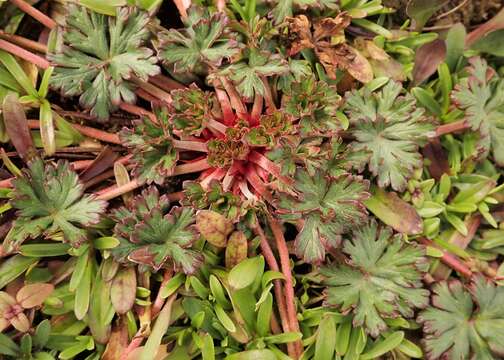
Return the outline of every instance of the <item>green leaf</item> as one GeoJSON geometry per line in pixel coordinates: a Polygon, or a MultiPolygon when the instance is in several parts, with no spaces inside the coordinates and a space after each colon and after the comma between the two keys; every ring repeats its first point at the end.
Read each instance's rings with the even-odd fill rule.
{"type": "Polygon", "coordinates": [[[270,324],[273,308],[272,309],[273,303],[273,297],[270,292],[268,292],[264,302],[261,303],[257,312],[256,330],[259,335],[263,337],[269,333],[270,329],[270,324]]]}
{"type": "Polygon", "coordinates": [[[46,257],[67,255],[71,247],[69,244],[61,243],[57,243],[51,242],[53,243],[34,244],[20,245],[19,250],[20,254],[29,257],[41,258],[46,257]]]}
{"type": "Polygon", "coordinates": [[[91,281],[93,276],[93,272],[91,260],[88,260],[82,276],[82,278],[76,287],[75,291],[75,295],[74,312],[75,316],[78,320],[82,320],[87,313],[88,312],[91,293],[91,281]]]}
{"type": "Polygon", "coordinates": [[[367,191],[369,184],[360,178],[345,174],[339,177],[332,177],[318,170],[313,177],[306,170],[297,170],[295,188],[299,195],[295,197],[286,195],[280,196],[279,207],[280,211],[286,218],[303,219],[304,224],[295,241],[295,248],[297,256],[311,263],[320,263],[324,260],[326,252],[334,249],[340,244],[340,235],[350,229],[363,223],[366,218],[366,212],[363,202],[369,195],[367,191]]]}
{"type": "Polygon", "coordinates": [[[417,246],[404,244],[399,234],[394,236],[388,227],[380,228],[373,219],[369,224],[355,231],[353,238],[344,243],[343,251],[350,256],[350,264],[332,264],[321,268],[321,273],[325,278],[324,283],[327,287],[326,306],[334,306],[344,311],[350,311],[354,314],[353,321],[354,326],[363,325],[368,333],[375,337],[388,328],[383,318],[394,317],[400,314],[406,318],[411,318],[414,314],[414,308],[424,308],[428,303],[429,291],[422,288],[422,277],[428,266],[423,250],[417,246]]]}
{"type": "Polygon", "coordinates": [[[504,56],[504,46],[502,43],[502,38],[504,35],[504,28],[499,30],[493,31],[489,33],[485,36],[479,39],[471,45],[471,49],[496,56],[500,56],[500,57],[504,56]]]}
{"type": "Polygon", "coordinates": [[[257,257],[251,258],[246,259],[231,269],[228,276],[228,282],[231,287],[237,290],[245,288],[249,286],[253,283],[255,279],[261,276],[264,270],[264,259],[261,255],[257,257]]]}
{"type": "Polygon", "coordinates": [[[43,348],[46,344],[49,338],[51,331],[51,325],[49,320],[45,319],[40,322],[37,326],[35,330],[35,333],[33,337],[33,345],[38,348],[43,348]]]}
{"type": "Polygon", "coordinates": [[[383,222],[391,227],[398,232],[413,235],[421,233],[422,229],[422,219],[419,217],[420,213],[408,203],[403,200],[394,192],[387,192],[375,186],[372,191],[372,196],[364,201],[365,206],[378,218],[383,222]]]}
{"type": "Polygon", "coordinates": [[[315,345],[315,349],[314,360],[319,360],[332,359],[335,351],[336,342],[337,336],[336,329],[336,325],[332,316],[324,316],[319,324],[317,337],[315,345]]]}
{"type": "Polygon", "coordinates": [[[172,139],[167,111],[163,109],[156,111],[156,116],[159,122],[155,123],[147,116],[135,123],[134,129],[125,128],[119,133],[119,137],[126,147],[130,148],[133,154],[132,162],[134,165],[133,176],[137,177],[142,181],[149,183],[163,184],[167,176],[171,175],[178,159],[178,154],[172,144],[172,139]]]}
{"type": "Polygon", "coordinates": [[[79,96],[81,105],[91,110],[91,114],[102,120],[108,119],[110,112],[116,109],[122,101],[129,103],[135,102],[134,85],[129,80],[132,75],[136,76],[143,80],[147,80],[149,76],[157,75],[160,71],[152,51],[146,47],[142,47],[143,43],[150,37],[150,32],[146,26],[150,19],[146,13],[137,11],[134,7],[116,8],[116,17],[110,17],[90,11],[83,7],[70,4],[63,34],[65,44],[58,52],[48,54],[48,58],[56,65],[51,81],[53,88],[60,89],[67,96],[79,96]]]}
{"type": "Polygon", "coordinates": [[[14,280],[28,269],[38,261],[38,258],[27,257],[20,255],[15,255],[0,263],[0,289],[4,288],[7,285],[14,280]]]}
{"type": "Polygon", "coordinates": [[[161,310],[153,326],[152,331],[147,340],[140,355],[139,360],[152,360],[152,354],[157,353],[157,349],[161,343],[163,337],[167,330],[169,326],[172,313],[172,305],[174,298],[170,298],[165,304],[161,310]]]}
{"type": "Polygon", "coordinates": [[[413,358],[423,358],[423,352],[421,348],[414,343],[408,340],[409,339],[404,339],[400,345],[396,348],[398,350],[404,354],[413,358]]]}
{"type": "Polygon", "coordinates": [[[486,157],[491,151],[495,163],[500,166],[504,166],[504,126],[501,120],[504,115],[503,107],[504,105],[504,79],[494,75],[488,79],[487,75],[490,69],[484,59],[478,58],[471,59],[470,76],[462,79],[455,89],[452,96],[456,105],[461,109],[465,111],[466,119],[470,124],[472,129],[479,132],[479,140],[477,144],[478,149],[477,158],[482,159],[486,157]]]}
{"type": "Polygon", "coordinates": [[[250,350],[232,354],[227,356],[224,360],[277,360],[275,353],[270,350],[266,349],[262,349],[260,350],[250,350]]]}
{"type": "Polygon", "coordinates": [[[236,34],[234,34],[227,28],[228,20],[227,16],[222,12],[216,12],[212,14],[206,7],[192,6],[188,10],[188,16],[185,22],[186,28],[177,30],[172,28],[167,32],[161,34],[161,58],[165,62],[176,72],[193,72],[197,74],[207,74],[209,70],[218,68],[225,59],[230,59],[239,54],[241,44],[235,40],[236,34]]]}
{"type": "Polygon", "coordinates": [[[415,21],[416,28],[417,30],[422,29],[425,24],[434,13],[441,8],[447,3],[447,0],[410,0],[407,5],[406,11],[409,17],[415,21]]]}
{"type": "MultiPolygon", "coordinates": [[[[94,275],[90,294],[90,298],[88,317],[88,324],[95,341],[102,344],[107,343],[110,337],[111,331],[111,323],[115,314],[114,309],[116,307],[120,309],[124,311],[124,307],[121,309],[116,298],[117,293],[113,296],[111,292],[112,291],[110,283],[104,281],[102,274],[103,264],[94,275]]],[[[112,287],[117,286],[116,277],[112,283],[112,287]]],[[[125,281],[127,287],[133,283],[125,281]]],[[[121,276],[121,272],[117,275],[121,276]]]]}
{"type": "Polygon", "coordinates": [[[231,319],[221,306],[219,304],[215,304],[215,313],[220,322],[224,327],[226,330],[232,333],[236,332],[236,328],[235,325],[231,319]]]}
{"type": "MultiPolygon", "coordinates": [[[[177,291],[180,286],[185,282],[186,278],[184,274],[182,273],[178,273],[180,274],[177,274],[171,279],[167,282],[165,286],[161,288],[160,293],[161,298],[166,298],[170,296],[177,291]]],[[[197,278],[193,277],[191,278],[197,280],[197,278]]]]}
{"type": "Polygon", "coordinates": [[[55,153],[56,149],[54,126],[52,112],[49,102],[45,99],[43,99],[40,104],[40,111],[39,115],[40,119],[40,130],[41,138],[45,153],[48,157],[55,153]]]}
{"type": "Polygon", "coordinates": [[[434,285],[433,305],[419,315],[419,321],[423,323],[425,349],[429,358],[441,358],[445,356],[455,359],[468,359],[472,356],[478,359],[497,359],[504,350],[504,334],[502,320],[504,316],[504,288],[496,286],[481,276],[477,276],[467,288],[458,280],[454,280],[449,283],[443,282],[434,285]]]}
{"type": "Polygon", "coordinates": [[[24,176],[13,181],[14,189],[14,197],[12,204],[18,211],[18,216],[4,243],[9,248],[17,248],[24,240],[42,235],[51,236],[58,232],[63,232],[63,238],[73,246],[77,247],[87,240],[86,227],[99,221],[100,215],[105,208],[106,202],[94,199],[94,197],[87,195],[83,195],[83,186],[80,182],[76,173],[70,169],[69,163],[65,161],[60,161],[55,165],[49,163],[45,165],[42,160],[38,159],[30,164],[29,170],[24,172],[24,176]]]}
{"type": "Polygon", "coordinates": [[[383,188],[389,185],[395,190],[403,191],[407,184],[407,180],[412,177],[414,170],[421,168],[423,163],[419,148],[425,144],[433,127],[431,120],[424,115],[423,109],[417,108],[414,97],[408,93],[401,95],[402,85],[391,80],[380,92],[370,93],[365,88],[361,94],[355,91],[347,95],[346,112],[351,123],[350,130],[356,140],[350,144],[351,152],[364,152],[368,154],[367,164],[369,169],[377,178],[379,186],[383,188]]]}
{"type": "Polygon", "coordinates": [[[360,359],[365,360],[370,360],[375,359],[391,351],[399,346],[403,340],[405,335],[403,331],[399,331],[389,334],[382,340],[380,340],[374,344],[369,350],[362,354],[361,353],[360,359]]]}
{"type": "Polygon", "coordinates": [[[457,23],[449,29],[445,40],[447,48],[446,57],[446,62],[451,70],[454,71],[457,64],[460,58],[463,54],[466,35],[466,29],[464,25],[460,23],[457,23]]]}
{"type": "Polygon", "coordinates": [[[15,57],[8,53],[3,50],[0,50],[0,61],[19,84],[24,90],[27,94],[38,98],[38,92],[34,87],[31,80],[18,63],[15,58],[15,57]]]}
{"type": "Polygon", "coordinates": [[[158,191],[154,186],[145,190],[126,207],[122,207],[112,212],[112,217],[117,223],[114,228],[114,236],[121,242],[118,246],[110,250],[116,260],[123,263],[132,262],[149,266],[156,271],[170,262],[187,274],[194,273],[203,261],[203,255],[190,248],[197,237],[193,224],[195,222],[193,209],[187,208],[173,207],[168,213],[169,202],[166,196],[160,196],[158,191]]]}
{"type": "Polygon", "coordinates": [[[17,344],[6,335],[0,333],[0,354],[16,357],[20,355],[20,349],[17,344]]]}
{"type": "Polygon", "coordinates": [[[289,70],[289,67],[286,61],[277,54],[271,54],[265,51],[261,52],[252,48],[247,62],[244,61],[230,65],[218,73],[219,76],[229,77],[235,84],[239,93],[248,101],[252,101],[255,94],[265,96],[266,94],[266,89],[262,79],[270,76],[286,74],[289,70]]]}

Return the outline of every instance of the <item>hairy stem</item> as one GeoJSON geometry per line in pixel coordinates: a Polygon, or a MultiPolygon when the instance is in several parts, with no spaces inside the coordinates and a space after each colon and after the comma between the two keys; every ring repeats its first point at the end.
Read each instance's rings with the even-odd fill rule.
{"type": "Polygon", "coordinates": [[[211,167],[208,163],[206,158],[204,158],[199,160],[184,164],[176,166],[172,175],[174,176],[179,175],[186,174],[203,171],[211,167]]]}
{"type": "Polygon", "coordinates": [[[172,99],[170,94],[167,92],[150,83],[144,81],[132,75],[131,80],[141,89],[142,89],[160,100],[166,103],[171,103],[172,99]]]}

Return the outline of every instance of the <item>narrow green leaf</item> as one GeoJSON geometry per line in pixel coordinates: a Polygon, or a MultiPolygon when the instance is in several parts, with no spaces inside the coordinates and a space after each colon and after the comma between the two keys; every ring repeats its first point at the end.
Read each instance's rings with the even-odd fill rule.
{"type": "Polygon", "coordinates": [[[161,290],[161,296],[162,298],[166,298],[174,294],[181,285],[184,284],[186,278],[185,274],[181,273],[176,274],[173,278],[169,280],[161,290]]]}
{"type": "Polygon", "coordinates": [[[360,360],[370,360],[375,359],[391,351],[401,344],[404,338],[404,331],[397,331],[387,336],[386,338],[378,340],[368,351],[360,356],[360,360]]]}
{"type": "Polygon", "coordinates": [[[336,331],[336,324],[331,316],[325,316],[321,321],[318,329],[318,333],[316,341],[315,348],[314,360],[319,360],[332,359],[335,350],[337,334],[336,331]]]}
{"type": "Polygon", "coordinates": [[[263,270],[264,268],[264,258],[261,256],[257,256],[259,257],[250,258],[243,261],[231,269],[228,278],[229,285],[235,289],[242,289],[252,284],[254,281],[263,270]]]}
{"type": "Polygon", "coordinates": [[[15,255],[2,262],[0,266],[0,289],[3,288],[23,273],[34,264],[39,260],[37,258],[27,257],[20,255],[15,255]]]}
{"type": "Polygon", "coordinates": [[[236,332],[236,328],[233,322],[226,312],[224,310],[219,304],[215,304],[214,309],[217,317],[226,330],[227,330],[232,333],[236,332]]]}

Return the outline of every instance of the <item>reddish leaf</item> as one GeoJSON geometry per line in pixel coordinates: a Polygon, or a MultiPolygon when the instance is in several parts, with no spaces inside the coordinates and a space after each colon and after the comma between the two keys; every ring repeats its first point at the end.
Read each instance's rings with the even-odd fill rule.
{"type": "Polygon", "coordinates": [[[118,314],[124,314],[128,312],[133,306],[135,301],[136,295],[136,289],[137,283],[135,269],[134,267],[129,267],[121,270],[117,273],[112,282],[110,293],[111,301],[114,308],[118,314]]]}
{"type": "Polygon", "coordinates": [[[503,29],[504,27],[504,8],[499,11],[499,13],[488,21],[480,25],[466,36],[466,47],[469,47],[478,40],[483,37],[487,34],[496,30],[503,29]]]}
{"type": "Polygon", "coordinates": [[[422,219],[411,205],[399,198],[395,192],[386,192],[378,187],[373,192],[373,196],[363,202],[366,206],[375,216],[398,232],[409,234],[420,234],[423,229],[422,219]]]}
{"type": "Polygon", "coordinates": [[[443,174],[450,174],[450,167],[448,162],[448,158],[445,152],[438,139],[434,139],[424,147],[423,152],[424,157],[430,160],[429,169],[429,173],[434,179],[439,180],[443,174]]]}
{"type": "Polygon", "coordinates": [[[35,307],[41,305],[46,298],[53,292],[54,288],[53,284],[43,283],[36,283],[32,284],[26,285],[19,290],[16,296],[17,301],[23,308],[27,309],[35,307]]]}
{"type": "Polygon", "coordinates": [[[120,359],[124,352],[127,348],[128,344],[128,331],[126,322],[121,317],[118,322],[114,327],[111,333],[108,343],[104,352],[101,358],[103,360],[113,360],[120,359]]]}
{"type": "Polygon", "coordinates": [[[91,164],[85,169],[82,172],[79,176],[81,181],[87,182],[108,169],[112,167],[118,156],[110,147],[106,146],[99,154],[91,164]]]}
{"type": "Polygon", "coordinates": [[[245,235],[242,231],[236,231],[231,234],[228,240],[225,255],[225,260],[226,268],[231,268],[238,264],[243,260],[247,258],[247,239],[245,235]]]}
{"type": "Polygon", "coordinates": [[[23,106],[21,104],[18,99],[17,94],[9,93],[4,99],[2,108],[3,110],[3,117],[6,130],[13,145],[16,149],[20,157],[26,162],[28,162],[36,156],[36,151],[32,140],[23,106]]]}
{"type": "Polygon", "coordinates": [[[418,48],[415,55],[415,63],[413,71],[413,81],[416,86],[428,78],[436,71],[439,64],[443,62],[446,56],[446,45],[444,40],[437,39],[418,48]]]}
{"type": "Polygon", "coordinates": [[[216,212],[208,210],[202,210],[197,213],[196,220],[196,226],[198,230],[207,241],[213,245],[218,247],[222,247],[226,246],[227,239],[228,235],[232,232],[233,228],[231,221],[224,216],[216,212]]]}

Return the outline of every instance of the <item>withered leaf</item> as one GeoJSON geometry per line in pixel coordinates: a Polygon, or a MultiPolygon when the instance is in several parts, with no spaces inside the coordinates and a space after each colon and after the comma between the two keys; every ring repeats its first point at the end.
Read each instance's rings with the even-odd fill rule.
{"type": "Polygon", "coordinates": [[[439,64],[444,61],[446,54],[446,45],[444,40],[438,39],[423,45],[416,50],[414,67],[413,72],[413,81],[415,85],[420,84],[432,75],[436,70],[439,64]]]}
{"type": "Polygon", "coordinates": [[[113,279],[110,292],[111,301],[113,306],[115,310],[118,314],[124,314],[128,312],[133,306],[135,301],[136,295],[136,287],[137,285],[135,269],[134,267],[129,267],[120,270],[113,279]]]}
{"type": "Polygon", "coordinates": [[[207,241],[213,245],[218,247],[222,247],[226,246],[227,238],[233,229],[232,222],[224,216],[214,211],[208,210],[202,210],[197,213],[196,218],[196,226],[198,230],[207,241]]]}
{"type": "Polygon", "coordinates": [[[247,258],[247,252],[248,248],[247,243],[247,239],[245,235],[242,231],[236,231],[231,234],[228,240],[227,247],[226,245],[225,260],[226,268],[231,268],[238,264],[242,261],[247,258]]]}

